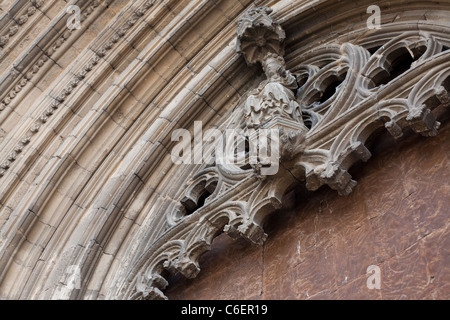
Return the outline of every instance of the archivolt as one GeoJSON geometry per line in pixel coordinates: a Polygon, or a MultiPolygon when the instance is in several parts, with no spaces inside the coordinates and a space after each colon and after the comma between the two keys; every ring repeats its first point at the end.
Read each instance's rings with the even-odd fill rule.
{"type": "MultiPolygon", "coordinates": [[[[89,11],[105,25],[96,37],[78,51],[69,51],[76,41],[55,48],[54,62],[63,66],[56,82],[48,83],[51,68],[37,70],[36,88],[42,88],[42,93],[27,87],[8,104],[2,117],[2,155],[16,155],[5,160],[1,181],[0,206],[1,213],[0,294],[1,298],[76,298],[81,299],[162,298],[167,281],[163,278],[170,271],[193,277],[199,272],[198,257],[208,249],[214,237],[224,231],[233,236],[243,236],[259,245],[265,237],[262,227],[267,216],[280,206],[283,194],[295,184],[304,183],[312,190],[326,184],[344,194],[350,192],[354,185],[346,170],[356,161],[369,159],[363,144],[375,127],[386,127],[394,136],[410,125],[425,135],[438,128],[420,118],[423,103],[448,104],[449,76],[448,51],[422,57],[430,60],[403,76],[411,83],[420,76],[420,82],[404,90],[387,87],[386,101],[376,101],[356,73],[333,73],[345,84],[353,84],[357,90],[346,87],[346,96],[331,98],[325,108],[307,109],[315,120],[306,141],[311,144],[301,157],[286,163],[281,169],[282,180],[261,181],[252,171],[215,173],[221,168],[206,168],[202,165],[174,165],[170,158],[172,132],[179,127],[193,131],[193,122],[201,119],[204,128],[235,126],[232,116],[250,89],[255,88],[262,79],[260,68],[247,66],[235,50],[236,20],[254,4],[250,1],[140,1],[124,4],[119,1],[101,1],[89,11]],[[198,183],[198,188],[211,188],[213,196],[199,209],[187,216],[182,199],[192,191],[191,183],[198,183]],[[67,271],[71,265],[81,269],[82,288],[71,288],[67,271]],[[356,119],[350,110],[366,97],[367,112],[356,119]],[[337,117],[340,122],[354,124],[351,131],[343,133],[329,125],[337,117]],[[336,131],[339,139],[329,141],[328,150],[320,142],[320,136],[332,135],[336,131]],[[424,74],[427,66],[441,70],[434,74],[424,74]],[[77,58],[71,63],[61,64],[75,52],[77,58]],[[335,98],[341,102],[338,109],[332,105],[335,98]],[[420,110],[416,119],[411,109],[416,107],[420,110]],[[22,115],[14,128],[16,113],[22,115]]],[[[343,64],[341,49],[347,58],[353,54],[351,69],[376,63],[374,52],[391,38],[413,31],[418,36],[425,33],[441,43],[441,49],[449,48],[448,27],[444,23],[450,9],[446,3],[410,1],[407,8],[387,6],[382,22],[386,24],[380,31],[368,32],[363,18],[370,1],[365,1],[357,8],[352,1],[335,9],[335,1],[300,2],[284,1],[258,1],[271,4],[274,18],[280,21],[287,33],[285,61],[290,70],[310,79],[332,60],[332,69],[343,64]],[[424,11],[436,8],[436,21],[419,22],[424,11]]],[[[63,16],[54,17],[54,27],[61,28],[49,44],[65,33],[63,16]]],[[[90,30],[83,29],[74,34],[82,45],[90,30]]],[[[81,1],[84,8],[90,8],[90,1],[81,1]]],[[[306,79],[304,88],[315,87],[306,79]]],[[[31,46],[27,50],[32,55],[37,49],[31,46]]],[[[8,83],[7,87],[13,90],[16,83],[8,83]]]]}

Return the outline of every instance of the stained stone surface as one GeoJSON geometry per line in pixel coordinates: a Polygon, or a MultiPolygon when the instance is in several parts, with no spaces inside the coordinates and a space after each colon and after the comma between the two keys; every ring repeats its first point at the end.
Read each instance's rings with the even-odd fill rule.
{"type": "Polygon", "coordinates": [[[352,170],[359,182],[353,193],[345,198],[326,188],[314,193],[294,191],[285,198],[284,208],[272,216],[266,228],[269,236],[262,248],[253,246],[242,239],[234,241],[225,234],[215,240],[211,251],[201,257],[200,265],[203,270],[195,280],[174,278],[165,294],[171,299],[450,299],[450,241],[449,232],[450,174],[448,167],[450,153],[446,143],[450,137],[450,125],[446,124],[439,135],[430,139],[418,136],[409,136],[397,141],[386,135],[380,137],[373,152],[373,158],[363,166],[357,166],[352,170]],[[366,270],[369,265],[378,265],[381,271],[381,290],[369,290],[366,284],[368,277],[366,270]]]}
{"type": "MultiPolygon", "coordinates": [[[[380,0],[382,29],[368,29],[368,9],[373,0],[275,0],[76,0],[0,0],[0,299],[166,299],[195,299],[416,298],[448,298],[448,154],[450,90],[450,1],[380,0]],[[269,163],[263,159],[243,165],[197,163],[202,150],[193,146],[194,163],[180,165],[173,162],[172,153],[179,143],[171,137],[177,128],[193,134],[200,121],[204,130],[279,129],[282,146],[278,172],[269,178],[262,173],[269,163]],[[242,113],[249,94],[256,100],[252,113],[267,107],[267,117],[258,129],[242,113]],[[373,265],[381,267],[381,290],[368,290],[366,269],[373,265]],[[71,4],[79,5],[81,29],[73,29],[68,24],[71,4]],[[378,130],[390,133],[372,141],[378,130]]],[[[232,145],[233,158],[247,158],[232,145]]]]}

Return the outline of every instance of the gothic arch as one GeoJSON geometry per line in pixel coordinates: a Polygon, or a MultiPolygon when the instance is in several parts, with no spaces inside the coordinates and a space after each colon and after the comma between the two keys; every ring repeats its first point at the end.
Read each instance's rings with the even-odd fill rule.
{"type": "Polygon", "coordinates": [[[383,127],[397,139],[407,127],[424,136],[437,135],[441,116],[448,113],[450,81],[449,3],[408,1],[408,8],[382,0],[382,29],[367,30],[365,9],[371,1],[363,1],[358,5],[325,0],[315,2],[269,1],[107,1],[93,0],[77,1],[82,13],[82,29],[69,30],[66,24],[65,2],[33,1],[11,4],[11,14],[26,18],[0,17],[0,66],[8,68],[0,77],[0,184],[0,298],[105,299],[164,299],[168,272],[178,272],[193,279],[200,271],[198,258],[208,250],[214,238],[225,231],[232,237],[243,237],[260,246],[267,237],[263,229],[265,218],[281,206],[283,195],[297,184],[304,184],[310,191],[326,185],[344,196],[357,186],[348,171],[355,162],[368,160],[372,155],[365,143],[372,133],[383,127]],[[252,124],[254,113],[243,111],[244,105],[266,79],[260,67],[268,68],[267,53],[283,58],[276,61],[285,71],[275,83],[292,111],[280,118],[268,114],[283,143],[279,170],[275,175],[261,176],[261,163],[251,166],[191,164],[175,165],[170,153],[176,144],[171,138],[173,131],[182,128],[194,133],[196,121],[202,121],[203,129],[241,129],[252,124]],[[71,265],[79,268],[81,288],[73,287],[68,269],[71,265]],[[35,29],[34,41],[26,44],[25,35],[35,29]],[[296,77],[296,88],[291,86],[289,75],[296,77]]]}

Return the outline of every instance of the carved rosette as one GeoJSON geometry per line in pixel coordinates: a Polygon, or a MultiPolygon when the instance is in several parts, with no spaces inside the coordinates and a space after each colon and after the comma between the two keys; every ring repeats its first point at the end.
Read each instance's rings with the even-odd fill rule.
{"type": "Polygon", "coordinates": [[[273,52],[279,56],[284,56],[284,47],[285,33],[281,26],[268,15],[274,10],[267,7],[257,7],[247,11],[238,22],[237,35],[237,51],[242,54],[248,63],[251,64],[258,62],[262,63],[266,55],[273,52]]]}

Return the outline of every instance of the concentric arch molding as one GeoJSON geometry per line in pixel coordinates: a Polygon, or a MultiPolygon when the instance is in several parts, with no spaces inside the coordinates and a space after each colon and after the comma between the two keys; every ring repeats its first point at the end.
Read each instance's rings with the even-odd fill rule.
{"type": "Polygon", "coordinates": [[[297,63],[289,70],[285,70],[283,41],[285,36],[279,24],[270,17],[271,9],[260,7],[246,12],[238,23],[237,51],[243,54],[248,64],[260,63],[266,72],[266,79],[260,83],[259,88],[245,95],[222,129],[235,129],[254,125],[255,112],[264,119],[264,110],[272,110],[265,122],[258,122],[257,128],[263,128],[267,124],[275,121],[286,157],[280,157],[280,169],[276,175],[263,176],[255,168],[218,165],[204,168],[188,181],[178,207],[166,211],[170,227],[139,258],[130,275],[126,297],[130,299],[167,299],[163,293],[168,284],[165,278],[166,272],[179,273],[188,278],[195,278],[200,271],[199,257],[211,248],[213,238],[224,232],[234,238],[242,237],[257,245],[262,245],[267,237],[262,227],[268,215],[281,207],[283,195],[297,184],[305,184],[308,189],[314,191],[325,185],[346,197],[357,185],[348,171],[354,163],[369,161],[371,153],[366,143],[373,134],[384,128],[395,138],[400,138],[407,129],[427,137],[438,135],[440,124],[437,118],[442,112],[448,112],[450,83],[449,25],[436,28],[425,26],[426,31],[404,30],[393,37],[391,33],[400,27],[387,25],[375,38],[376,47],[365,46],[346,42],[332,42],[317,46],[295,58],[297,63]],[[276,119],[295,102],[301,119],[294,119],[290,111],[286,119],[300,125],[291,130],[276,119]],[[267,71],[270,57],[279,57],[279,78],[267,71]],[[294,74],[297,80],[295,87],[286,84],[286,72],[294,74]],[[284,89],[293,90],[296,96],[283,95],[284,89]],[[208,195],[204,205],[198,205],[204,192],[208,195]],[[251,113],[245,108],[250,98],[253,104],[251,113]],[[189,206],[197,211],[191,214],[185,212],[189,206]],[[272,82],[279,86],[267,89],[272,82]]]}
{"type": "MultiPolygon", "coordinates": [[[[281,207],[284,194],[299,186],[312,190],[331,188],[344,197],[359,186],[348,170],[356,163],[370,161],[373,137],[385,130],[397,139],[406,132],[432,138],[439,133],[440,122],[448,120],[450,77],[449,2],[432,1],[380,1],[382,24],[379,30],[368,30],[366,9],[373,1],[318,1],[177,0],[99,1],[77,1],[86,20],[81,30],[67,31],[64,21],[68,14],[54,11],[50,0],[45,2],[5,44],[0,64],[12,58],[11,67],[0,75],[0,246],[0,299],[164,299],[170,273],[178,273],[193,279],[201,272],[199,257],[211,248],[212,241],[221,233],[246,239],[256,246],[262,246],[267,237],[264,228],[268,216],[281,207]],[[170,138],[177,128],[193,133],[197,121],[207,130],[244,130],[250,143],[251,134],[268,128],[277,130],[281,142],[277,174],[264,175],[267,164],[259,158],[248,164],[174,164],[170,153],[178,143],[170,138]],[[27,43],[22,36],[34,27],[42,32],[27,43]],[[14,58],[22,46],[24,51],[14,58]]],[[[33,1],[15,1],[22,5],[16,15],[20,18],[33,1]]],[[[0,27],[2,37],[9,29],[11,22],[0,27]]],[[[61,0],[63,10],[69,3],[61,0]]]]}

